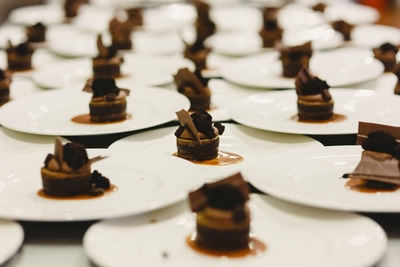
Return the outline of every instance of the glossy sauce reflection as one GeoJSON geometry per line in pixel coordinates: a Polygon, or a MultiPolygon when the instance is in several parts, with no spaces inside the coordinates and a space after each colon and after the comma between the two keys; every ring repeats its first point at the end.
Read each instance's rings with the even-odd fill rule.
{"type": "Polygon", "coordinates": [[[93,196],[89,195],[76,195],[78,196],[65,197],[51,196],[44,193],[43,189],[39,190],[37,193],[37,195],[43,198],[55,200],[78,200],[93,199],[102,197],[106,195],[108,195],[116,191],[117,191],[118,188],[114,185],[110,185],[110,188],[104,191],[104,194],[97,195],[93,196]]]}
{"type": "Polygon", "coordinates": [[[291,120],[298,122],[304,123],[321,124],[325,123],[329,123],[334,122],[332,123],[339,122],[343,121],[347,119],[347,116],[335,113],[332,118],[328,120],[318,121],[313,121],[301,120],[298,116],[297,114],[291,117],[291,120]]]}
{"type": "Polygon", "coordinates": [[[89,124],[100,125],[109,124],[120,123],[132,118],[132,115],[128,114],[127,114],[125,119],[116,121],[106,122],[95,122],[91,121],[90,116],[90,114],[83,114],[74,117],[70,120],[73,122],[83,124],[89,124]]]}
{"type": "Polygon", "coordinates": [[[345,185],[348,189],[359,192],[366,193],[393,192],[399,189],[400,187],[400,186],[387,184],[387,186],[378,188],[379,187],[372,187],[372,185],[368,185],[367,181],[363,179],[354,178],[350,178],[349,181],[347,181],[345,185]]]}
{"type": "Polygon", "coordinates": [[[236,258],[245,257],[251,255],[258,255],[266,250],[266,245],[261,241],[255,238],[251,237],[249,242],[248,247],[232,251],[220,251],[207,249],[202,247],[197,244],[196,239],[196,234],[194,233],[187,236],[186,241],[187,245],[194,250],[198,252],[209,256],[220,257],[236,258]]]}
{"type": "MultiPolygon", "coordinates": [[[[218,155],[216,158],[209,160],[202,161],[188,160],[196,164],[205,165],[223,166],[226,165],[237,164],[243,161],[244,159],[243,157],[237,154],[228,152],[219,151],[218,155]]],[[[177,156],[177,153],[174,153],[173,156],[177,156]]]]}

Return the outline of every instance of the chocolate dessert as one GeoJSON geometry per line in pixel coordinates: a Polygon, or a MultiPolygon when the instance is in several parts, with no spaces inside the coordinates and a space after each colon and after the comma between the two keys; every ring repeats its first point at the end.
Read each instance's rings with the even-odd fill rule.
{"type": "Polygon", "coordinates": [[[9,74],[3,70],[0,69],[0,106],[6,103],[10,100],[10,90],[11,78],[9,74]]]}
{"type": "Polygon", "coordinates": [[[46,28],[42,23],[39,22],[31,26],[26,27],[26,33],[28,41],[28,42],[35,43],[45,42],[46,36],[45,38],[46,28]]]}
{"type": "Polygon", "coordinates": [[[7,55],[8,69],[12,71],[22,71],[31,69],[32,67],[31,63],[34,50],[31,45],[27,42],[24,42],[20,44],[15,46],[9,41],[8,40],[7,55]]]}
{"type": "Polygon", "coordinates": [[[328,84],[324,81],[314,76],[304,67],[297,76],[295,81],[296,91],[298,97],[297,104],[298,112],[298,116],[299,120],[304,121],[323,121],[331,119],[334,115],[333,110],[334,103],[328,89],[330,88],[328,84]]]}
{"type": "Polygon", "coordinates": [[[204,41],[198,38],[197,38],[195,42],[191,45],[185,43],[186,49],[185,47],[184,53],[184,57],[192,61],[195,65],[197,71],[200,71],[206,68],[207,63],[207,57],[211,50],[210,48],[205,47],[204,42],[204,41]]]}
{"type": "Polygon", "coordinates": [[[108,47],[104,46],[101,35],[99,35],[97,41],[97,45],[99,53],[97,57],[93,58],[92,62],[93,68],[94,77],[98,77],[113,78],[119,77],[121,74],[120,70],[120,66],[123,61],[122,57],[118,56],[118,51],[114,44],[108,47]]]}
{"type": "Polygon", "coordinates": [[[117,18],[116,17],[111,20],[109,24],[109,28],[112,39],[112,45],[118,49],[119,50],[128,50],[132,49],[132,41],[131,36],[133,29],[131,23],[128,21],[121,21],[117,18]]]}
{"type": "Polygon", "coordinates": [[[302,68],[308,68],[310,59],[312,55],[312,45],[310,41],[304,44],[299,46],[285,47],[280,48],[280,58],[282,63],[283,73],[283,77],[295,78],[302,68]]]}
{"type": "Polygon", "coordinates": [[[197,38],[203,41],[210,36],[216,32],[216,27],[215,23],[211,20],[209,13],[210,13],[210,8],[209,4],[199,0],[196,0],[194,3],[196,8],[197,14],[197,19],[195,23],[196,32],[197,34],[197,38]]]}
{"type": "Polygon", "coordinates": [[[259,33],[263,41],[263,47],[274,47],[274,46],[276,42],[280,42],[282,39],[282,35],[283,31],[279,26],[278,24],[277,13],[279,9],[275,8],[267,8],[263,10],[263,27],[260,31],[259,33]]]}
{"type": "Polygon", "coordinates": [[[348,23],[342,20],[337,20],[339,21],[335,21],[331,24],[334,30],[335,30],[342,34],[345,41],[347,41],[351,40],[351,32],[354,27],[354,25],[348,23]]]}
{"type": "Polygon", "coordinates": [[[60,139],[56,137],[54,154],[48,154],[45,160],[44,165],[41,169],[42,182],[43,186],[43,192],[47,195],[61,197],[70,197],[80,195],[100,195],[104,193],[104,191],[110,188],[110,184],[109,180],[96,171],[91,172],[91,164],[104,158],[102,157],[98,157],[91,159],[89,159],[85,149],[83,146],[77,143],[68,143],[63,146],[60,139]]]}
{"type": "Polygon", "coordinates": [[[396,55],[399,49],[397,47],[390,43],[385,43],[380,46],[373,49],[374,54],[375,58],[382,62],[383,63],[385,68],[385,72],[389,72],[392,71],[396,64],[396,55]]]}
{"type": "Polygon", "coordinates": [[[396,76],[397,77],[397,81],[394,91],[395,94],[400,95],[400,63],[397,63],[394,67],[392,71],[396,76]]]}
{"type": "Polygon", "coordinates": [[[188,68],[183,68],[178,71],[174,76],[175,84],[179,92],[186,96],[190,101],[191,105],[190,110],[198,110],[203,109],[205,110],[210,108],[210,102],[211,92],[207,86],[209,80],[202,77],[199,71],[192,73],[188,68]]]}
{"type": "Polygon", "coordinates": [[[143,24],[143,18],[142,9],[138,7],[134,7],[132,8],[126,9],[126,12],[128,16],[128,20],[132,27],[142,26],[143,24]]]}
{"type": "Polygon", "coordinates": [[[87,4],[89,2],[86,0],[65,0],[64,3],[64,9],[65,17],[69,19],[70,18],[76,17],[78,14],[79,9],[83,4],[87,4]]]}
{"type": "Polygon", "coordinates": [[[194,241],[199,246],[209,250],[226,251],[231,251],[243,249],[248,247],[250,239],[249,235],[250,229],[250,212],[246,204],[249,199],[249,189],[241,174],[237,174],[213,183],[204,184],[200,189],[189,193],[189,202],[192,211],[196,213],[196,238],[194,241]]]}
{"type": "Polygon", "coordinates": [[[311,7],[313,11],[319,12],[323,13],[325,10],[327,6],[325,3],[320,2],[316,4],[311,7]]]}
{"type": "Polygon", "coordinates": [[[90,113],[90,117],[91,121],[96,122],[109,122],[118,121],[126,119],[127,114],[126,111],[127,101],[126,103],[127,90],[122,90],[116,86],[114,79],[110,78],[94,78],[92,85],[93,96],[89,104],[90,113]]]}
{"type": "Polygon", "coordinates": [[[357,143],[362,145],[363,151],[361,156],[361,160],[355,169],[351,173],[343,175],[343,178],[350,178],[359,181],[359,187],[387,190],[400,187],[400,149],[399,140],[400,136],[399,127],[395,127],[377,124],[360,122],[357,143]]]}
{"type": "Polygon", "coordinates": [[[200,110],[190,115],[187,111],[183,110],[176,113],[180,124],[179,128],[176,130],[175,135],[177,138],[177,156],[185,159],[197,161],[203,161],[213,159],[218,156],[219,136],[223,134],[225,127],[218,123],[212,123],[212,118],[205,110],[200,110]]]}

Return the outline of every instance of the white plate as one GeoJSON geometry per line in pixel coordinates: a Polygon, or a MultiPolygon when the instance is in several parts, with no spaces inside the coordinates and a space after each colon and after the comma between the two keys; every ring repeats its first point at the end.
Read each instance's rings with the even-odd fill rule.
{"type": "MultiPolygon", "coordinates": [[[[334,87],[350,85],[362,82],[376,78],[383,74],[384,70],[383,64],[374,58],[372,53],[369,49],[355,48],[343,48],[327,52],[315,52],[310,61],[310,68],[311,72],[320,78],[327,81],[330,86],[334,87]]],[[[249,57],[237,61],[221,70],[223,78],[229,81],[240,85],[263,88],[273,88],[277,89],[290,88],[294,88],[294,78],[284,78],[282,75],[282,65],[278,53],[273,52],[263,54],[249,57]]]]}
{"type": "Polygon", "coordinates": [[[369,218],[354,214],[333,212],[303,207],[282,202],[266,197],[252,196],[249,206],[251,211],[251,233],[264,242],[267,247],[266,251],[255,256],[249,256],[242,258],[215,257],[203,255],[193,250],[186,245],[185,238],[195,230],[195,215],[189,211],[185,203],[172,208],[139,216],[122,219],[106,221],[95,224],[89,228],[84,237],[83,245],[88,256],[97,264],[103,266],[124,266],[128,265],[149,266],[255,266],[279,266],[286,267],[293,266],[304,267],[371,266],[383,255],[387,245],[387,238],[381,227],[369,218]],[[156,224],[149,222],[153,219],[157,220],[156,224]]]}
{"type": "Polygon", "coordinates": [[[379,12],[375,9],[369,6],[352,3],[350,2],[341,1],[337,2],[333,2],[328,4],[324,14],[327,20],[332,21],[339,20],[343,20],[354,25],[361,24],[374,23],[378,21],[380,17],[379,12]]]}
{"type": "Polygon", "coordinates": [[[386,42],[390,42],[395,45],[400,44],[400,29],[393,27],[382,25],[361,25],[356,27],[355,27],[351,34],[351,43],[358,46],[371,47],[371,48],[376,47],[386,42]]]}
{"type": "Polygon", "coordinates": [[[62,5],[37,5],[35,6],[28,6],[15,9],[11,12],[8,18],[10,22],[17,24],[28,25],[36,24],[37,22],[41,22],[48,25],[51,24],[56,24],[64,22],[64,13],[62,5]]]}
{"type": "MultiPolygon", "coordinates": [[[[173,75],[178,69],[186,67],[193,70],[195,64],[179,55],[167,56],[160,56],[156,57],[136,54],[125,54],[123,57],[125,61],[121,66],[121,72],[125,77],[116,79],[119,81],[125,80],[125,83],[151,85],[151,86],[164,85],[173,82],[173,75]]],[[[92,76],[92,60],[87,58],[83,58],[59,62],[38,71],[33,75],[34,82],[38,85],[45,88],[56,88],[78,83],[84,83],[88,78],[92,76]]]]}
{"type": "Polygon", "coordinates": [[[392,124],[400,121],[393,115],[399,113],[398,103],[392,102],[390,97],[380,95],[371,90],[341,89],[329,89],[334,101],[334,113],[344,115],[348,118],[342,121],[325,123],[304,123],[295,121],[290,119],[297,114],[297,96],[295,90],[290,90],[264,93],[250,96],[232,106],[231,113],[233,120],[248,126],[260,129],[278,132],[297,134],[326,135],[339,134],[353,134],[357,133],[358,125],[358,121],[368,121],[378,123],[384,123],[392,124]]]}
{"type": "Polygon", "coordinates": [[[132,118],[120,123],[105,124],[97,125],[75,123],[70,120],[77,115],[89,114],[89,103],[92,95],[75,89],[56,90],[32,96],[28,98],[24,98],[5,104],[0,110],[0,124],[7,128],[14,130],[28,133],[48,135],[78,136],[89,135],[108,134],[132,131],[147,128],[165,123],[175,118],[175,111],[189,108],[189,102],[185,97],[180,94],[157,88],[135,87],[127,98],[127,113],[131,114],[132,118]]]}
{"type": "Polygon", "coordinates": [[[262,157],[251,162],[248,169],[246,171],[246,175],[253,185],[259,189],[271,195],[285,200],[315,207],[339,210],[365,212],[400,212],[400,207],[399,203],[400,191],[384,193],[363,193],[354,191],[347,189],[345,185],[348,180],[341,178],[343,174],[352,172],[360,161],[362,150],[361,146],[334,146],[308,149],[294,150],[290,152],[285,152],[277,154],[272,157],[262,157]],[[285,168],[282,168],[282,164],[285,164],[285,168]],[[268,161],[268,165],[264,164],[268,161]]]}
{"type": "MultiPolygon", "coordinates": [[[[96,45],[97,35],[92,33],[89,33],[77,30],[70,26],[61,25],[63,26],[53,26],[51,29],[50,36],[48,44],[49,50],[58,55],[69,57],[94,57],[99,53],[96,45]]],[[[162,55],[179,53],[183,51],[184,45],[180,37],[177,33],[159,33],[140,31],[134,31],[132,37],[133,49],[128,52],[133,51],[136,53],[153,54],[162,55]]],[[[107,33],[103,39],[106,44],[111,43],[111,38],[107,33]]]]}
{"type": "MultiPolygon", "coordinates": [[[[0,172],[0,182],[2,186],[0,190],[0,216],[4,218],[12,218],[20,220],[41,221],[72,221],[93,220],[133,215],[161,208],[184,199],[189,191],[202,184],[203,178],[198,175],[197,166],[176,157],[170,157],[131,151],[118,155],[111,154],[108,158],[95,164],[92,169],[97,170],[110,179],[111,183],[118,187],[116,191],[99,198],[78,200],[57,200],[41,198],[36,193],[42,188],[40,170],[47,153],[52,151],[41,151],[8,158],[1,161],[7,162],[0,172]],[[21,162],[25,163],[21,169],[21,162]],[[175,171],[179,167],[179,172],[175,171]]],[[[105,154],[98,150],[90,152],[90,156],[105,154]]]]}
{"type": "Polygon", "coordinates": [[[15,25],[9,24],[5,24],[0,27],[0,48],[5,49],[8,45],[8,40],[9,40],[14,44],[20,43],[24,41],[26,39],[25,30],[23,27],[15,25]]]}
{"type": "MultiPolygon", "coordinates": [[[[308,147],[322,146],[319,142],[305,136],[287,135],[278,134],[254,129],[234,124],[222,123],[226,126],[225,131],[220,137],[220,150],[241,155],[245,159],[242,163],[224,166],[216,166],[198,165],[202,172],[211,180],[240,171],[243,167],[248,162],[259,155],[264,155],[278,150],[308,147]]],[[[176,138],[174,133],[178,127],[176,126],[149,131],[133,135],[122,139],[112,144],[109,148],[113,154],[121,154],[125,151],[147,151],[156,154],[160,154],[170,156],[176,152],[176,138]]]]}
{"type": "Polygon", "coordinates": [[[5,262],[15,254],[22,245],[24,240],[24,232],[22,227],[18,223],[10,221],[0,220],[0,237],[1,235],[0,242],[0,265],[4,264],[5,262]]]}
{"type": "Polygon", "coordinates": [[[289,29],[297,29],[312,28],[326,23],[324,18],[322,14],[313,11],[307,7],[303,5],[297,4],[289,4],[281,9],[278,13],[278,23],[284,30],[289,29]]]}
{"type": "MultiPolygon", "coordinates": [[[[213,52],[229,56],[244,56],[262,52],[264,51],[273,50],[272,48],[262,48],[262,40],[258,33],[252,32],[221,32],[209,37],[206,42],[209,46],[213,48],[213,52]]],[[[288,46],[300,45],[308,41],[312,41],[313,50],[323,50],[335,48],[343,44],[343,37],[329,26],[326,25],[308,29],[292,29],[286,30],[283,34],[283,43],[288,46]]]]}
{"type": "Polygon", "coordinates": [[[231,5],[227,6],[215,6],[211,8],[210,12],[210,16],[212,20],[216,25],[216,26],[219,31],[232,31],[243,30],[241,31],[250,30],[257,30],[261,28],[262,22],[262,15],[259,9],[253,7],[242,5],[231,5]]]}

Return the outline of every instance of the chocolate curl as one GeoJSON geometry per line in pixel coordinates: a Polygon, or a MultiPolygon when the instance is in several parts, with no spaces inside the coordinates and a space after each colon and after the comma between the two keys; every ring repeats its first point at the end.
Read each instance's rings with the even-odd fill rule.
{"type": "Polygon", "coordinates": [[[400,127],[398,126],[392,126],[381,124],[372,123],[364,122],[359,122],[358,127],[358,132],[357,136],[356,145],[361,145],[364,140],[367,139],[369,133],[379,131],[383,131],[393,136],[399,144],[400,138],[400,127]]]}
{"type": "Polygon", "coordinates": [[[97,49],[98,47],[99,56],[102,58],[107,58],[108,56],[108,52],[109,52],[107,47],[105,47],[103,43],[101,34],[99,34],[97,38],[97,49]]]}
{"type": "Polygon", "coordinates": [[[54,157],[60,165],[63,161],[63,147],[62,142],[60,137],[57,137],[55,140],[55,146],[54,157]]]}
{"type": "Polygon", "coordinates": [[[205,87],[201,82],[198,77],[187,68],[183,68],[178,70],[178,72],[174,75],[174,79],[175,83],[178,88],[178,89],[182,88],[186,86],[190,86],[194,89],[197,94],[206,93],[205,87]]]}
{"type": "Polygon", "coordinates": [[[181,111],[177,112],[176,113],[181,126],[184,127],[185,127],[190,131],[194,138],[196,138],[197,141],[200,142],[200,139],[199,134],[196,128],[190,115],[186,110],[182,109],[181,111]]]}

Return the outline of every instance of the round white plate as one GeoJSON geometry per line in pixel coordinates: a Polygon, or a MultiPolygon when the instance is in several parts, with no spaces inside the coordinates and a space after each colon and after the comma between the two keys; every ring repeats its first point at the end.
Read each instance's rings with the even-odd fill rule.
{"type": "Polygon", "coordinates": [[[262,15],[259,9],[253,7],[242,5],[231,5],[227,6],[215,6],[211,8],[210,12],[210,16],[212,20],[216,25],[216,26],[219,31],[232,31],[243,30],[241,31],[250,30],[257,30],[261,28],[262,22],[262,15]]]}
{"type": "Polygon", "coordinates": [[[0,124],[7,128],[22,132],[47,135],[79,136],[88,135],[108,134],[132,131],[146,128],[162,124],[174,119],[176,111],[189,108],[189,102],[185,97],[180,94],[157,88],[136,87],[132,88],[131,95],[127,97],[127,113],[131,114],[132,118],[120,123],[94,125],[90,124],[81,124],[72,122],[71,119],[78,115],[89,113],[89,104],[92,94],[79,91],[75,89],[56,90],[44,93],[38,94],[28,98],[24,98],[5,104],[0,110],[0,124]]]}
{"type": "MultiPolygon", "coordinates": [[[[225,132],[220,137],[220,141],[219,150],[234,153],[241,155],[244,159],[242,163],[224,166],[218,166],[198,165],[203,174],[207,174],[207,177],[211,180],[225,176],[241,170],[245,164],[259,155],[264,155],[279,150],[287,149],[322,146],[319,142],[306,136],[285,135],[258,130],[235,124],[223,123],[225,126],[225,132]]],[[[111,145],[109,149],[114,154],[122,154],[126,151],[147,151],[156,154],[171,155],[177,151],[176,146],[176,138],[174,133],[178,127],[176,126],[148,131],[144,133],[135,134],[131,136],[121,139],[111,145]]]]}
{"type": "Polygon", "coordinates": [[[24,240],[24,233],[23,229],[20,224],[10,221],[0,220],[0,237],[1,235],[0,242],[0,265],[4,264],[4,263],[14,255],[22,245],[24,240]]]}
{"type": "MultiPolygon", "coordinates": [[[[265,51],[270,51],[274,49],[270,48],[262,48],[262,40],[258,33],[252,32],[221,32],[212,36],[207,39],[207,45],[213,48],[213,52],[229,56],[244,56],[262,52],[265,51]]],[[[283,43],[288,46],[300,45],[308,41],[312,41],[313,50],[325,50],[338,47],[343,44],[343,37],[329,26],[326,25],[308,29],[292,29],[286,30],[283,34],[283,43]]]]}
{"type": "Polygon", "coordinates": [[[367,47],[371,47],[371,48],[379,46],[385,42],[389,42],[395,45],[400,44],[400,29],[393,27],[382,25],[362,25],[355,27],[351,34],[351,41],[354,45],[367,47]]]}
{"type": "Polygon", "coordinates": [[[387,245],[387,238],[381,227],[369,218],[354,214],[333,212],[293,205],[266,197],[253,196],[248,204],[251,212],[251,234],[265,243],[267,247],[265,252],[257,255],[240,258],[214,257],[201,254],[188,247],[184,239],[195,230],[195,215],[189,211],[185,203],[172,208],[139,216],[102,222],[92,225],[86,233],[83,242],[84,248],[89,257],[97,264],[103,266],[123,266],[127,265],[154,266],[174,266],[178,267],[187,266],[288,266],[309,267],[324,266],[328,267],[339,266],[372,266],[383,254],[387,245]],[[154,219],[157,223],[150,223],[154,219]]]}
{"type": "Polygon", "coordinates": [[[380,95],[371,90],[341,89],[329,89],[334,101],[334,113],[347,116],[345,120],[336,122],[322,123],[306,123],[294,121],[291,118],[297,114],[297,96],[295,90],[289,90],[252,95],[232,105],[231,114],[233,120],[248,126],[260,129],[278,132],[297,134],[326,135],[339,134],[353,134],[357,133],[358,125],[358,121],[367,121],[379,123],[385,122],[389,124],[398,123],[395,114],[399,113],[398,103],[392,102],[390,97],[380,95]]]}
{"type": "MultiPolygon", "coordinates": [[[[42,187],[40,171],[47,153],[52,151],[40,151],[2,159],[3,162],[7,162],[0,172],[0,179],[2,186],[0,190],[0,216],[6,218],[12,218],[20,220],[39,221],[71,221],[94,220],[132,215],[150,211],[172,204],[185,198],[188,192],[201,185],[203,181],[197,171],[197,166],[176,157],[170,157],[131,151],[127,152],[123,155],[113,155],[93,165],[92,169],[98,171],[110,179],[111,183],[118,187],[116,191],[99,198],[78,200],[57,200],[42,198],[36,194],[42,187]],[[23,168],[20,167],[23,161],[23,168]]],[[[99,149],[88,154],[92,157],[103,154],[99,149]]]]}
{"type": "Polygon", "coordinates": [[[349,23],[354,25],[361,24],[374,23],[379,20],[380,16],[379,12],[375,9],[369,6],[352,3],[350,2],[340,1],[338,2],[333,2],[327,5],[327,7],[324,13],[325,16],[328,21],[343,20],[349,23]]]}
{"type": "Polygon", "coordinates": [[[8,18],[10,22],[17,24],[27,25],[36,24],[37,22],[41,22],[48,25],[51,24],[56,24],[64,22],[64,13],[62,5],[36,5],[34,6],[28,6],[15,9],[11,12],[8,18]]]}
{"type": "Polygon", "coordinates": [[[285,29],[297,29],[312,28],[326,23],[326,22],[322,14],[313,11],[307,7],[303,5],[297,4],[290,4],[279,10],[278,15],[278,22],[281,28],[285,29]]]}
{"type": "MultiPolygon", "coordinates": [[[[52,35],[50,36],[48,44],[49,50],[58,55],[69,57],[93,57],[97,55],[98,51],[96,43],[97,35],[92,33],[88,33],[74,29],[73,27],[61,25],[63,26],[53,26],[51,30],[52,35]]],[[[131,37],[134,48],[128,52],[130,52],[162,55],[179,53],[183,51],[184,45],[180,37],[177,33],[159,33],[140,31],[134,31],[131,37]]],[[[104,42],[107,44],[111,43],[111,39],[108,34],[104,36],[104,42]]]]}
{"type": "Polygon", "coordinates": [[[249,167],[246,171],[246,175],[253,185],[259,189],[275,197],[289,201],[310,206],[338,210],[365,212],[400,212],[400,206],[398,200],[400,196],[400,191],[384,193],[363,193],[350,190],[345,185],[348,180],[341,178],[343,174],[352,172],[360,161],[362,150],[361,146],[335,146],[329,147],[295,150],[288,152],[279,153],[271,157],[262,157],[253,161],[248,165],[249,167]],[[285,164],[285,168],[282,168],[282,164],[285,164]],[[264,164],[268,161],[268,165],[264,164]]]}
{"type": "MultiPolygon", "coordinates": [[[[310,61],[310,69],[312,73],[322,79],[327,81],[330,86],[334,87],[350,85],[362,82],[376,78],[383,74],[384,70],[383,64],[374,58],[372,53],[369,49],[355,48],[344,48],[326,52],[315,52],[310,61]]],[[[263,88],[273,88],[277,89],[290,88],[294,88],[294,78],[286,78],[282,76],[282,65],[277,52],[271,52],[245,58],[237,61],[221,70],[223,78],[229,81],[240,85],[263,88]]]]}
{"type": "MultiPolygon", "coordinates": [[[[164,85],[173,82],[173,75],[178,69],[186,67],[193,70],[195,64],[179,55],[165,56],[150,56],[135,54],[125,54],[123,57],[125,61],[121,66],[121,73],[125,76],[117,79],[119,81],[125,81],[125,83],[151,85],[151,86],[164,85]]],[[[33,78],[34,82],[38,85],[45,88],[56,88],[78,83],[84,83],[87,79],[93,75],[92,70],[92,60],[87,58],[83,58],[59,62],[42,69],[34,73],[33,78]]]]}

